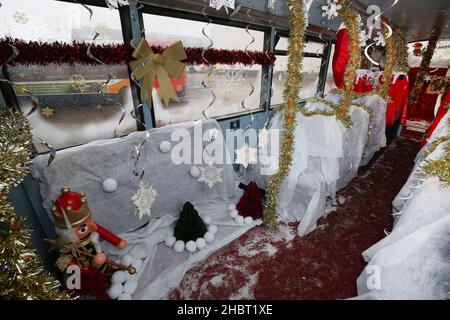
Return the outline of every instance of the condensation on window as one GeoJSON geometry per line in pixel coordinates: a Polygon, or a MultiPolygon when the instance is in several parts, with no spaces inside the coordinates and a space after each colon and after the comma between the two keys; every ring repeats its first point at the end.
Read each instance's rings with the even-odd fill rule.
{"type": "MultiPolygon", "coordinates": [[[[153,96],[154,113],[157,127],[178,122],[203,119],[203,109],[208,117],[217,118],[241,113],[261,109],[260,97],[262,68],[260,65],[246,66],[240,64],[232,65],[224,65],[219,64],[209,67],[202,65],[187,65],[184,73],[177,79],[171,79],[181,103],[171,102],[166,109],[154,89],[153,96]],[[213,100],[212,91],[215,96],[215,102],[206,110],[213,100]]],[[[263,51],[264,39],[264,33],[259,31],[249,30],[250,35],[242,28],[212,24],[207,25],[201,22],[155,15],[145,14],[143,19],[146,32],[146,39],[152,45],[168,46],[180,39],[185,47],[194,47],[207,48],[211,42],[202,33],[202,29],[213,41],[213,48],[220,49],[229,49],[244,50],[247,45],[254,40],[252,44],[248,46],[248,50],[263,51]]]]}
{"type": "MultiPolygon", "coordinates": [[[[8,75],[15,84],[17,97],[21,109],[26,115],[31,108],[31,96],[26,92],[31,92],[40,100],[38,109],[28,117],[32,126],[37,152],[47,151],[45,147],[39,142],[43,139],[58,149],[112,137],[121,116],[120,104],[126,109],[126,117],[118,128],[118,135],[124,135],[136,130],[136,121],[129,115],[133,108],[127,65],[85,65],[51,64],[49,65],[17,65],[8,68],[8,75]],[[107,79],[110,73],[113,79],[98,92],[107,79]]],[[[92,42],[96,33],[100,34],[94,44],[108,44],[123,43],[119,11],[101,7],[89,6],[93,11],[92,20],[88,11],[80,4],[51,0],[32,1],[28,0],[2,0],[2,7],[0,11],[0,37],[10,37],[29,41],[52,42],[56,41],[70,43],[74,41],[92,42]]]]}
{"type": "Polygon", "coordinates": [[[324,93],[326,94],[330,92],[330,90],[337,88],[335,84],[334,79],[332,67],[332,61],[334,54],[335,50],[335,46],[333,43],[331,50],[330,57],[330,61],[329,61],[327,73],[325,87],[324,93]]]}
{"type": "MultiPolygon", "coordinates": [[[[302,73],[303,79],[299,94],[300,100],[314,97],[317,92],[321,63],[321,58],[317,58],[303,57],[303,64],[302,73]]],[[[270,103],[274,106],[283,103],[283,95],[284,87],[287,77],[287,68],[288,56],[278,56],[274,67],[273,74],[272,89],[273,87],[273,95],[270,103]]]]}

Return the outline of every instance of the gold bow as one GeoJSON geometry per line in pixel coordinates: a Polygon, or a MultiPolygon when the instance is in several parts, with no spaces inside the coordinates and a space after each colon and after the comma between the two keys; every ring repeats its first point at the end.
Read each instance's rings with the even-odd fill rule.
{"type": "Polygon", "coordinates": [[[167,107],[171,99],[180,102],[178,98],[171,82],[170,77],[177,78],[182,74],[186,64],[180,61],[187,59],[187,56],[185,52],[181,41],[176,42],[167,48],[160,54],[155,54],[143,37],[132,55],[136,60],[130,62],[129,64],[132,71],[132,77],[137,81],[143,79],[141,86],[141,101],[146,101],[151,104],[153,84],[156,77],[159,84],[158,95],[164,102],[165,107],[167,107]]]}

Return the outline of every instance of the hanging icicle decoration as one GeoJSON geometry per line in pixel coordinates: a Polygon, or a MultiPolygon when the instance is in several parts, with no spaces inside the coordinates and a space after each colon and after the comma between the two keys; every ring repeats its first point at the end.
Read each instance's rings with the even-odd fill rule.
{"type": "Polygon", "coordinates": [[[209,90],[212,96],[212,100],[209,103],[207,107],[202,110],[202,114],[205,119],[209,121],[209,118],[206,113],[206,111],[212,107],[216,100],[216,96],[213,90],[207,85],[207,81],[211,79],[211,77],[214,72],[214,66],[212,66],[206,58],[205,56],[205,52],[209,49],[213,47],[214,43],[211,37],[209,37],[206,33],[206,29],[212,22],[212,21],[206,14],[206,6],[205,6],[202,11],[203,16],[208,20],[207,24],[202,28],[202,33],[209,41],[210,42],[208,46],[203,50],[201,55],[202,59],[205,63],[207,66],[208,70],[207,74],[204,79],[203,79],[201,84],[204,88],[209,90]]]}
{"type": "MultiPolygon", "coordinates": [[[[35,112],[39,106],[39,102],[37,98],[33,93],[33,92],[27,89],[23,89],[22,91],[28,94],[31,99],[32,106],[29,112],[25,116],[29,116],[35,112]]],[[[54,147],[50,144],[44,140],[38,137],[36,137],[40,142],[43,145],[47,148],[50,155],[47,164],[48,167],[52,163],[56,156],[56,152],[54,147]]],[[[6,76],[7,73],[5,68],[8,63],[12,63],[19,55],[20,53],[18,49],[12,45],[8,45],[12,48],[12,53],[11,55],[0,68],[6,76]]],[[[5,79],[2,81],[5,81],[16,89],[16,84],[9,80],[5,79]]]]}
{"type": "Polygon", "coordinates": [[[99,59],[92,54],[91,49],[96,39],[101,35],[96,31],[91,43],[88,47],[86,53],[88,57],[102,65],[108,68],[108,74],[107,79],[100,87],[98,91],[98,95],[99,94],[107,101],[112,103],[116,105],[120,108],[121,112],[120,118],[113,132],[113,137],[115,138],[119,136],[118,133],[118,129],[124,119],[126,114],[126,110],[124,106],[121,103],[109,98],[105,96],[103,90],[109,83],[112,79],[113,76],[111,68],[109,68],[109,66],[99,59]]]}
{"type": "MultiPolygon", "coordinates": [[[[253,94],[255,90],[254,91],[254,86],[249,80],[249,84],[251,88],[251,89],[248,95],[241,102],[241,106],[246,112],[250,112],[250,121],[248,125],[244,128],[244,132],[247,129],[252,127],[254,120],[254,116],[252,112],[246,107],[245,103],[253,94]]],[[[249,31],[249,27],[247,24],[245,31],[250,37],[251,38],[250,42],[246,44],[244,51],[251,61],[251,62],[248,68],[251,69],[254,65],[255,64],[253,59],[248,52],[248,48],[255,42],[255,38],[249,31]]],[[[251,22],[252,20],[252,16],[251,18],[250,13],[251,9],[247,9],[247,15],[251,22]]],[[[245,78],[249,78],[248,77],[244,75],[245,78]]]]}
{"type": "MultiPolygon", "coordinates": [[[[365,47],[364,52],[365,57],[373,64],[378,67],[381,64],[370,57],[369,53],[369,49],[373,46],[382,44],[380,40],[384,40],[384,42],[391,37],[393,33],[392,29],[389,24],[383,22],[381,18],[383,15],[385,13],[392,8],[397,5],[397,4],[399,0],[394,0],[394,2],[387,8],[383,11],[378,14],[374,19],[376,21],[382,24],[386,27],[388,31],[386,36],[384,35],[382,29],[378,34],[378,39],[376,38],[378,41],[373,42],[369,45],[365,47]]],[[[370,26],[371,30],[369,30],[369,34],[371,35],[373,26],[370,26]]]]}
{"type": "Polygon", "coordinates": [[[139,143],[134,145],[134,150],[132,155],[132,159],[135,159],[134,164],[133,175],[140,178],[139,179],[141,181],[145,173],[145,169],[143,166],[139,171],[138,164],[140,159],[141,153],[141,151],[144,145],[148,143],[150,138],[150,128],[146,127],[148,126],[140,120],[136,113],[139,109],[143,108],[143,104],[141,103],[135,108],[130,112],[131,117],[145,128],[145,132],[146,132],[144,139],[142,139],[139,143]]]}

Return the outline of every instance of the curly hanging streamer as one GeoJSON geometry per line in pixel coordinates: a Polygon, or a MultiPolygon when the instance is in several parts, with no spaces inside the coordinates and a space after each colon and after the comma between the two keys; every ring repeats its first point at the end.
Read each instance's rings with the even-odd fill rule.
{"type": "MultiPolygon", "coordinates": [[[[32,106],[30,110],[26,115],[27,116],[28,116],[34,113],[37,109],[39,105],[39,102],[37,98],[30,90],[26,89],[22,90],[29,95],[31,99],[32,103],[32,106]]],[[[56,152],[54,147],[42,139],[38,137],[36,138],[42,142],[40,143],[47,147],[48,150],[50,155],[48,160],[47,165],[48,166],[52,163],[56,156],[56,152]]],[[[12,45],[9,44],[12,50],[12,54],[11,55],[1,67],[3,71],[3,69],[6,65],[7,64],[12,62],[18,57],[20,52],[17,48],[12,45]]],[[[12,85],[15,89],[16,87],[15,83],[12,82],[8,80],[2,80],[12,85]]]]}
{"type": "Polygon", "coordinates": [[[93,15],[93,10],[91,8],[84,4],[79,2],[80,1],[74,0],[73,1],[78,4],[79,4],[89,12],[90,16],[89,20],[91,20],[93,15]]]}
{"type": "MultiPolygon", "coordinates": [[[[388,30],[388,34],[385,38],[385,40],[389,39],[392,36],[393,32],[391,27],[380,19],[384,13],[391,9],[392,8],[397,4],[399,0],[394,0],[394,2],[386,9],[378,14],[374,19],[379,22],[383,24],[388,30]]],[[[369,48],[376,44],[375,41],[368,46],[367,45],[364,51],[364,53],[365,57],[373,64],[377,66],[381,65],[380,64],[370,57],[369,53],[368,52],[369,48]]],[[[373,27],[374,26],[369,27],[372,29],[373,27]]]]}
{"type": "MultiPolygon", "coordinates": [[[[10,56],[8,58],[1,66],[2,71],[5,75],[7,74],[6,69],[6,65],[12,62],[18,57],[20,52],[18,48],[13,45],[8,43],[8,46],[11,48],[12,52],[10,56]]],[[[28,116],[34,113],[37,109],[39,105],[39,101],[37,97],[33,94],[33,92],[28,89],[24,88],[26,89],[22,89],[22,91],[28,94],[31,99],[31,108],[29,112],[28,112],[26,116],[28,116]]],[[[16,84],[6,79],[1,80],[11,85],[16,89],[16,84]]]]}
{"type": "Polygon", "coordinates": [[[43,145],[48,149],[49,153],[49,157],[47,161],[47,168],[52,163],[56,156],[56,152],[55,148],[46,141],[40,138],[37,139],[39,139],[41,144],[43,145]]]}
{"type": "MultiPolygon", "coordinates": [[[[123,121],[125,117],[126,113],[126,110],[124,106],[120,103],[115,100],[108,98],[104,95],[103,90],[109,83],[112,79],[112,72],[110,68],[108,71],[108,77],[106,81],[102,84],[98,91],[98,92],[105,100],[117,105],[119,107],[121,111],[121,115],[118,123],[114,129],[113,134],[114,138],[118,137],[118,129],[120,125],[123,121]]],[[[102,65],[106,67],[107,65],[97,58],[92,54],[91,49],[93,44],[100,35],[97,31],[96,31],[91,44],[88,47],[86,53],[88,57],[102,65]]]]}
{"type": "Polygon", "coordinates": [[[208,21],[206,25],[202,28],[202,33],[210,42],[210,43],[202,52],[201,57],[202,55],[202,59],[208,66],[208,72],[204,79],[202,81],[201,85],[205,88],[209,90],[212,96],[212,100],[210,102],[207,107],[202,110],[202,114],[206,120],[210,120],[206,113],[207,110],[212,107],[213,104],[215,103],[216,97],[215,93],[211,89],[207,84],[206,86],[206,81],[211,77],[214,72],[214,67],[210,65],[209,61],[205,58],[205,51],[213,47],[214,43],[212,39],[207,35],[205,31],[208,26],[212,21],[206,14],[206,5],[201,12],[208,21]]]}
{"type": "Polygon", "coordinates": [[[302,69],[303,53],[305,38],[305,32],[304,5],[303,0],[288,0],[288,7],[290,11],[289,22],[291,29],[288,51],[289,53],[287,73],[287,79],[284,90],[284,102],[280,111],[284,119],[284,123],[279,156],[279,168],[277,173],[270,177],[266,187],[266,200],[264,206],[264,214],[263,216],[264,224],[270,228],[275,228],[278,224],[277,215],[279,191],[282,183],[289,172],[292,163],[296,122],[295,117],[298,109],[299,93],[302,80],[302,69]]]}
{"type": "MultiPolygon", "coordinates": [[[[251,89],[248,95],[241,102],[241,106],[246,112],[250,112],[250,116],[251,118],[249,123],[245,129],[243,130],[245,130],[252,127],[254,121],[254,117],[253,113],[245,106],[245,101],[247,100],[253,95],[254,91],[254,85],[250,82],[249,82],[251,89]]],[[[255,42],[255,38],[249,31],[249,26],[247,26],[245,30],[245,31],[251,38],[250,42],[246,45],[244,51],[252,61],[249,67],[250,70],[252,68],[254,64],[254,60],[252,58],[248,53],[248,49],[250,45],[251,45],[255,42]]],[[[251,9],[247,9],[247,15],[250,20],[252,20],[250,13],[251,9]]]]}
{"type": "Polygon", "coordinates": [[[134,165],[133,173],[134,175],[139,177],[139,180],[143,180],[142,179],[145,173],[145,170],[142,166],[141,170],[138,170],[138,165],[140,158],[141,154],[141,150],[145,144],[149,142],[150,136],[150,130],[145,123],[144,123],[137,117],[136,112],[139,109],[143,107],[143,104],[140,104],[130,112],[131,117],[134,119],[145,128],[146,134],[144,139],[137,144],[134,145],[134,152],[132,156],[133,159],[135,160],[134,165]]]}

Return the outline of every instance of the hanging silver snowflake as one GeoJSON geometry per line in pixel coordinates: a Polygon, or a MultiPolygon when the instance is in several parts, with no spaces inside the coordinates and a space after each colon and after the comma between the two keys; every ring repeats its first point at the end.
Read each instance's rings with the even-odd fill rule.
{"type": "Polygon", "coordinates": [[[224,7],[228,15],[228,8],[235,10],[235,0],[210,0],[209,2],[209,6],[216,9],[216,10],[220,10],[223,6],[224,7]]]}
{"type": "Polygon", "coordinates": [[[374,42],[375,41],[377,46],[382,46],[384,47],[386,45],[385,38],[382,32],[378,31],[380,32],[377,32],[377,36],[374,38],[374,42]]]}
{"type": "Polygon", "coordinates": [[[359,37],[360,43],[360,47],[363,48],[366,46],[367,46],[367,41],[369,38],[369,37],[366,32],[365,30],[360,30],[359,37]]]}
{"type": "Polygon", "coordinates": [[[430,74],[426,74],[424,77],[424,81],[427,82],[431,82],[432,80],[432,76],[430,74]]]}
{"type": "Polygon", "coordinates": [[[336,1],[338,0],[327,0],[327,4],[322,6],[321,8],[323,12],[322,15],[323,17],[327,17],[328,20],[330,20],[338,16],[338,10],[341,9],[342,6],[336,1]]]}
{"type": "Polygon", "coordinates": [[[243,146],[235,151],[236,153],[236,159],[235,163],[243,165],[246,169],[247,168],[249,164],[256,164],[257,162],[257,149],[255,148],[250,148],[248,144],[244,144],[243,146]]]}
{"type": "Polygon", "coordinates": [[[139,220],[146,216],[151,217],[151,207],[156,198],[157,194],[156,190],[152,186],[145,183],[141,181],[138,188],[137,192],[133,195],[131,199],[136,207],[136,212],[139,216],[139,220]]]}
{"type": "Polygon", "coordinates": [[[218,168],[214,166],[210,165],[206,165],[208,166],[199,167],[200,173],[200,175],[198,179],[199,182],[203,182],[207,184],[209,188],[212,188],[215,184],[219,182],[223,182],[223,180],[221,176],[222,174],[223,168],[218,168]]]}
{"type": "Polygon", "coordinates": [[[129,5],[129,4],[128,0],[105,0],[106,5],[111,9],[118,9],[119,5],[121,6],[125,6],[129,5]]]}

